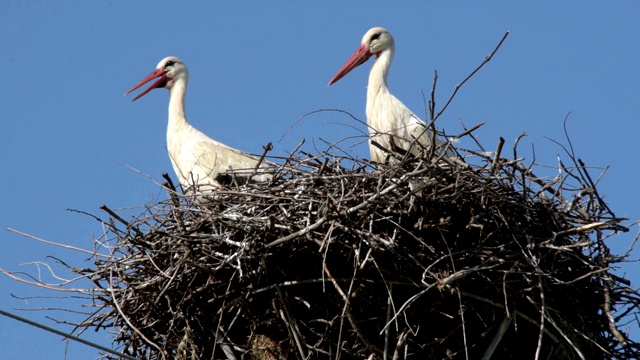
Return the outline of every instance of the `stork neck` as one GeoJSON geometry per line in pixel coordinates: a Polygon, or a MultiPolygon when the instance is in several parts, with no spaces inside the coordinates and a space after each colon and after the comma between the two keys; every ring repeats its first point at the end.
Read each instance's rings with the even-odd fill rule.
{"type": "Polygon", "coordinates": [[[188,124],[185,114],[185,101],[187,85],[183,79],[177,79],[174,83],[170,90],[169,109],[168,108],[169,116],[169,128],[188,124]]]}
{"type": "Polygon", "coordinates": [[[381,52],[375,60],[374,64],[373,64],[369,75],[368,90],[368,97],[374,97],[382,92],[388,92],[387,81],[388,74],[394,53],[393,48],[389,48],[381,52]]]}

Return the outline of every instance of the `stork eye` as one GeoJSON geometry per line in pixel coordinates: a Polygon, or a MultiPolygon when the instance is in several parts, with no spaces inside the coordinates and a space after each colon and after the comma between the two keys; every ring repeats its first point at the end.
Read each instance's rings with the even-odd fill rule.
{"type": "Polygon", "coordinates": [[[173,66],[175,65],[175,61],[170,61],[172,60],[168,61],[167,61],[165,65],[165,69],[167,67],[173,66]]]}
{"type": "Polygon", "coordinates": [[[375,34],[371,37],[372,42],[374,40],[380,39],[379,38],[381,35],[381,33],[377,33],[375,34]]]}

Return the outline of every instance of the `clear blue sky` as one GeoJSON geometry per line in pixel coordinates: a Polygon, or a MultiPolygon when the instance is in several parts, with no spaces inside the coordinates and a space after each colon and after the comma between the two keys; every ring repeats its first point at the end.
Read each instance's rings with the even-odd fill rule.
{"type": "MultiPolygon", "coordinates": [[[[414,5],[378,1],[356,2],[207,2],[189,4],[172,1],[106,2],[1,1],[0,6],[0,65],[3,70],[1,142],[4,171],[0,180],[0,229],[10,227],[54,241],[90,249],[93,237],[104,231],[96,220],[65,210],[72,208],[108,217],[97,209],[103,203],[115,209],[136,207],[165,196],[156,184],[130,166],[158,180],[162,172],[173,173],[165,148],[167,92],[159,89],[132,104],[122,94],[154,69],[160,58],[174,54],[186,63],[191,74],[186,113],[192,124],[213,138],[254,153],[271,140],[276,155],[286,154],[304,137],[309,144],[356,135],[365,128],[344,116],[326,113],[307,118],[279,142],[286,129],[304,113],[323,108],[344,109],[364,120],[365,88],[370,64],[365,64],[328,89],[326,84],[356,48],[364,32],[375,25],[389,28],[396,40],[396,55],[389,79],[392,92],[418,114],[424,114],[422,92],[429,92],[434,69],[439,72],[438,100],[441,105],[456,85],[486,57],[507,29],[512,33],[494,59],[464,87],[437,125],[450,133],[460,132],[459,118],[468,126],[486,122],[476,135],[491,150],[501,135],[509,145],[524,131],[529,135],[521,144],[530,162],[532,145],[539,163],[555,166],[562,150],[544,137],[564,142],[563,119],[571,111],[568,127],[577,154],[591,167],[609,167],[598,188],[617,215],[640,220],[640,205],[638,156],[640,57],[640,3],[628,1],[614,2],[534,2],[514,4],[510,2],[418,2],[414,5]]],[[[78,343],[65,344],[59,337],[0,316],[0,359],[63,359],[94,359],[99,352],[78,343]]],[[[37,269],[28,263],[53,255],[83,267],[86,256],[38,243],[3,230],[0,234],[0,268],[36,273],[37,269]]],[[[17,299],[10,296],[49,296],[53,294],[0,277],[0,308],[55,326],[45,315],[68,316],[58,311],[36,312],[16,309],[68,307],[68,302],[55,299],[17,299]]],[[[625,250],[639,227],[629,233],[609,239],[617,253],[625,250]]],[[[631,263],[619,271],[640,284],[640,265],[631,263]]],[[[368,157],[366,143],[352,148],[353,156],[368,157]]],[[[111,341],[105,334],[90,334],[86,336],[107,346],[111,341]]]]}

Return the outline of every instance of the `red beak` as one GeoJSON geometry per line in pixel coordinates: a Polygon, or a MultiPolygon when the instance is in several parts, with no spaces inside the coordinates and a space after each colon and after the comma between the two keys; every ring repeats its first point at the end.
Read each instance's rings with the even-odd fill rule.
{"type": "Polygon", "coordinates": [[[157,69],[151,73],[125,93],[125,96],[152,80],[159,77],[159,79],[147,88],[134,98],[131,102],[135,101],[141,97],[145,95],[152,90],[156,88],[160,88],[164,87],[167,83],[168,79],[164,70],[160,69],[157,69]]]}
{"type": "Polygon", "coordinates": [[[374,54],[370,52],[369,47],[363,44],[358,48],[342,67],[334,76],[327,85],[329,86],[338,81],[352,70],[365,62],[374,54]]]}

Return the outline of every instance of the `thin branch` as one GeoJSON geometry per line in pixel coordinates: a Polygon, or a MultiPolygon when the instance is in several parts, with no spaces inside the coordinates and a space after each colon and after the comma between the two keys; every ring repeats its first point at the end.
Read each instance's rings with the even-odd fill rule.
{"type": "Polygon", "coordinates": [[[452,101],[461,87],[487,63],[489,62],[501,46],[509,34],[509,31],[507,31],[499,42],[495,48],[476,69],[471,72],[462,82],[455,86],[455,88],[452,94],[440,111],[434,116],[432,122],[435,122],[446,109],[452,101]]]}

